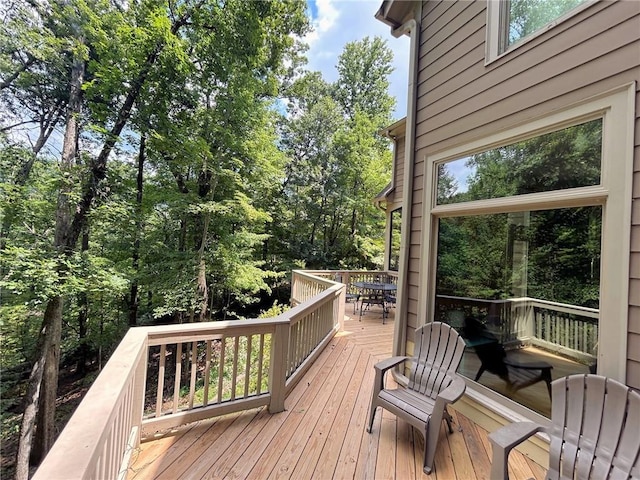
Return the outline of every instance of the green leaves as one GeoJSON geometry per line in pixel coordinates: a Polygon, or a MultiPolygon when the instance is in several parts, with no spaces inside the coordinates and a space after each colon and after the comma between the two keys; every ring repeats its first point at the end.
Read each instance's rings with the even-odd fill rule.
{"type": "Polygon", "coordinates": [[[384,241],[384,217],[371,201],[389,181],[391,174],[391,154],[386,141],[377,135],[381,127],[389,124],[393,100],[388,93],[388,76],[391,72],[391,53],[382,39],[367,39],[347,45],[338,62],[339,79],[333,84],[326,83],[317,72],[306,73],[289,87],[288,117],[283,120],[283,150],[289,156],[283,188],[283,198],[277,200],[279,209],[274,215],[274,239],[270,244],[276,253],[302,259],[309,268],[356,268],[379,267],[383,264],[384,241]]]}

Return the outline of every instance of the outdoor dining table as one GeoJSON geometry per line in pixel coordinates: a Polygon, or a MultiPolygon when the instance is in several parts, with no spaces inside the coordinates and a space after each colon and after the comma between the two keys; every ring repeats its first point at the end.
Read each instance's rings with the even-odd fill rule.
{"type": "Polygon", "coordinates": [[[395,292],[397,289],[397,285],[392,283],[380,282],[354,282],[353,285],[360,290],[362,299],[361,301],[360,316],[362,316],[365,302],[367,305],[376,304],[382,305],[383,311],[383,321],[386,317],[388,312],[387,302],[387,298],[390,292],[395,292]]]}

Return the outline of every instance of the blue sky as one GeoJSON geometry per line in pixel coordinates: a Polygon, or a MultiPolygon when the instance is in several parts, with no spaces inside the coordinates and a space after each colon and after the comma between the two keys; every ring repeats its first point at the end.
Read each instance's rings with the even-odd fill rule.
{"type": "Polygon", "coordinates": [[[409,52],[409,40],[407,36],[397,39],[392,36],[388,26],[375,19],[374,15],[382,3],[382,0],[307,0],[308,9],[314,29],[305,39],[310,47],[307,53],[308,62],[307,69],[315,71],[320,71],[326,81],[332,82],[337,79],[336,63],[346,43],[361,39],[367,36],[371,37],[378,36],[387,41],[387,44],[394,54],[394,71],[390,77],[390,92],[396,99],[395,120],[406,116],[406,100],[409,52]]]}

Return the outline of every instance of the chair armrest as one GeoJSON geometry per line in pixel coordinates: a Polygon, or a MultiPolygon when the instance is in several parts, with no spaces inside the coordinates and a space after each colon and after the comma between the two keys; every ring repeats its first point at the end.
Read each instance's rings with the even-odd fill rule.
{"type": "Polygon", "coordinates": [[[411,357],[405,356],[397,356],[395,357],[391,357],[381,361],[375,364],[374,368],[379,371],[384,372],[397,365],[405,361],[411,357]]]}
{"type": "Polygon", "coordinates": [[[492,457],[491,480],[508,480],[508,457],[511,449],[536,433],[545,429],[542,426],[532,422],[516,422],[504,426],[489,434],[489,439],[492,446],[492,457]]]}
{"type": "Polygon", "coordinates": [[[454,374],[452,383],[446,388],[438,394],[436,401],[441,398],[446,404],[450,404],[458,400],[464,393],[466,389],[466,384],[463,378],[454,374]]]}
{"type": "Polygon", "coordinates": [[[375,370],[374,387],[373,394],[374,398],[377,397],[378,393],[384,389],[384,380],[386,371],[402,363],[410,357],[404,356],[398,356],[394,357],[391,357],[379,362],[374,365],[375,370]]]}
{"type": "Polygon", "coordinates": [[[466,384],[463,378],[455,374],[454,373],[452,383],[439,393],[436,398],[432,416],[435,424],[439,424],[442,419],[442,416],[447,404],[457,401],[464,393],[466,389],[466,384]]]}

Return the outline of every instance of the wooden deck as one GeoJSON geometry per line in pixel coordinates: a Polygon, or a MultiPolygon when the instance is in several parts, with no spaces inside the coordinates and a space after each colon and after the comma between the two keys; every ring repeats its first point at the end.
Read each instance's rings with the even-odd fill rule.
{"type": "MultiPolygon", "coordinates": [[[[344,329],[326,349],[286,400],[286,411],[272,415],[262,408],[194,423],[144,442],[133,454],[127,479],[261,479],[272,478],[313,479],[393,479],[468,480],[489,478],[491,448],[485,431],[460,414],[450,409],[455,421],[462,429],[449,435],[442,426],[434,471],[429,477],[422,472],[423,437],[406,423],[385,411],[378,409],[372,435],[365,432],[365,425],[372,387],[375,362],[390,355],[393,335],[393,312],[384,326],[375,308],[358,320],[358,316],[346,320],[344,329]]],[[[512,478],[544,478],[543,468],[514,450],[510,458],[512,478]]]]}

